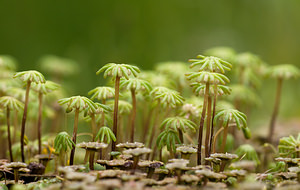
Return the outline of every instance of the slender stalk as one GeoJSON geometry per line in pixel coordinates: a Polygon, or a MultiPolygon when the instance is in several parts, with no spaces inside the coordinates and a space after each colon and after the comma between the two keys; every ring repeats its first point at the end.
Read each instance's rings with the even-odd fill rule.
{"type": "Polygon", "coordinates": [[[211,134],[210,139],[209,152],[209,156],[211,152],[213,138],[214,130],[214,119],[216,110],[217,94],[217,84],[215,84],[214,89],[214,93],[213,108],[212,114],[211,125],[211,134]]]}
{"type": "Polygon", "coordinates": [[[74,123],[74,127],[72,128],[74,128],[73,133],[72,140],[74,143],[72,146],[72,149],[70,155],[70,165],[73,165],[75,152],[75,146],[74,144],[76,144],[77,132],[78,126],[79,110],[80,109],[76,108],[75,113],[74,123]]]}
{"type": "MultiPolygon", "coordinates": [[[[100,127],[104,126],[105,122],[105,114],[106,113],[102,112],[101,123],[100,122],[100,127]]],[[[102,101],[103,106],[104,105],[106,104],[106,100],[104,98],[102,101]]]]}
{"type": "Polygon", "coordinates": [[[215,151],[216,141],[218,136],[224,129],[222,126],[216,133],[214,136],[213,141],[213,146],[212,144],[213,150],[212,148],[212,153],[213,153],[217,152],[215,151]]]}
{"type": "Polygon", "coordinates": [[[12,146],[11,138],[10,127],[10,110],[7,106],[6,118],[7,122],[7,128],[8,138],[7,136],[8,140],[9,151],[10,157],[10,161],[13,162],[12,146]]]}
{"type": "Polygon", "coordinates": [[[133,105],[132,109],[131,122],[131,131],[130,142],[134,142],[134,138],[135,126],[136,110],[136,94],[135,90],[132,89],[131,91],[132,101],[132,107],[133,105]]]}
{"type": "Polygon", "coordinates": [[[273,137],[275,129],[275,122],[278,114],[280,101],[282,85],[283,79],[279,78],[277,82],[277,89],[276,94],[275,103],[272,116],[271,119],[270,125],[268,138],[268,142],[272,143],[273,141],[273,137]]]}
{"type": "Polygon", "coordinates": [[[222,144],[220,152],[223,153],[224,153],[227,139],[228,129],[229,122],[228,121],[224,127],[224,130],[223,135],[222,144]]]}
{"type": "Polygon", "coordinates": [[[31,83],[31,81],[28,81],[27,84],[26,88],[25,101],[23,116],[22,120],[21,133],[20,146],[21,144],[21,152],[22,162],[25,162],[24,147],[24,142],[25,130],[25,126],[27,117],[27,113],[29,98],[29,94],[31,83]]]}
{"type": "Polygon", "coordinates": [[[212,97],[210,96],[208,96],[207,114],[206,129],[205,147],[205,157],[209,157],[209,147],[211,132],[210,128],[211,126],[211,111],[212,97]]]}
{"type": "Polygon", "coordinates": [[[136,169],[138,165],[139,160],[139,156],[134,156],[133,159],[134,162],[133,163],[131,174],[134,174],[136,169]]]}
{"type": "MultiPolygon", "coordinates": [[[[118,138],[117,134],[118,122],[118,109],[119,93],[119,89],[120,77],[117,76],[115,80],[115,95],[114,110],[113,127],[113,133],[114,133],[116,138],[118,138]]],[[[116,149],[116,142],[112,141],[112,151],[115,151],[116,149]]]]}
{"type": "Polygon", "coordinates": [[[18,182],[19,177],[18,173],[18,169],[14,169],[14,180],[16,185],[18,182]]]}
{"type": "Polygon", "coordinates": [[[40,91],[38,99],[39,103],[38,121],[38,127],[37,125],[38,129],[38,153],[41,154],[42,145],[40,144],[42,144],[41,141],[41,133],[42,117],[42,107],[43,99],[43,95],[40,91]]]}
{"type": "Polygon", "coordinates": [[[201,154],[202,144],[203,128],[205,119],[207,103],[208,99],[209,89],[209,83],[206,83],[205,93],[204,97],[205,95],[203,106],[202,113],[200,121],[199,134],[198,138],[198,142],[197,159],[197,164],[200,165],[201,165],[201,154]]]}
{"type": "Polygon", "coordinates": [[[96,130],[96,123],[95,114],[91,114],[90,118],[91,116],[91,120],[92,134],[92,141],[95,141],[96,133],[97,133],[96,130]]]}
{"type": "Polygon", "coordinates": [[[90,170],[94,170],[94,160],[95,152],[94,151],[90,151],[89,156],[89,168],[90,170]]]}
{"type": "Polygon", "coordinates": [[[15,143],[16,142],[16,138],[18,129],[18,112],[16,109],[14,112],[14,127],[13,138],[12,142],[15,143]]]}
{"type": "Polygon", "coordinates": [[[183,133],[181,129],[178,129],[179,137],[180,140],[183,145],[184,143],[183,133]]]}

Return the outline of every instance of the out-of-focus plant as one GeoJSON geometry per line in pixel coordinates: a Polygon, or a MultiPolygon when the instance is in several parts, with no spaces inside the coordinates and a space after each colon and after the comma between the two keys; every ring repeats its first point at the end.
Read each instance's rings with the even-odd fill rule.
{"type": "MultiPolygon", "coordinates": [[[[113,127],[113,131],[117,139],[118,137],[117,133],[118,129],[118,111],[119,95],[120,78],[124,77],[128,80],[130,75],[134,75],[132,76],[136,77],[140,71],[138,67],[130,65],[124,64],[109,63],[105,65],[95,73],[98,75],[102,72],[104,72],[104,77],[105,79],[108,75],[109,76],[113,77],[113,80],[115,80],[115,95],[114,112],[113,127]]],[[[115,151],[116,147],[114,146],[116,146],[115,142],[112,142],[112,151],[115,151]]]]}
{"type": "Polygon", "coordinates": [[[21,150],[22,162],[25,162],[24,149],[24,143],[25,127],[27,114],[27,110],[29,101],[29,96],[30,88],[32,83],[45,83],[45,79],[43,75],[39,72],[34,70],[28,70],[30,71],[17,72],[14,76],[14,78],[18,78],[22,80],[22,81],[26,83],[25,105],[24,108],[22,123],[21,130],[21,141],[20,139],[21,145],[21,150]]]}
{"type": "Polygon", "coordinates": [[[11,139],[10,118],[10,111],[15,111],[20,110],[24,108],[24,104],[18,100],[12,97],[6,96],[2,96],[4,97],[0,97],[0,106],[6,110],[6,114],[7,128],[7,133],[8,143],[10,158],[11,162],[15,161],[13,160],[12,145],[11,139]]]}
{"type": "Polygon", "coordinates": [[[209,56],[213,56],[218,57],[224,60],[229,62],[233,62],[235,59],[236,54],[235,50],[229,47],[221,46],[217,47],[215,47],[208,49],[204,52],[204,55],[209,56]]]}
{"type": "Polygon", "coordinates": [[[120,82],[120,88],[125,87],[129,90],[130,90],[132,99],[132,104],[131,123],[131,129],[130,138],[130,142],[134,142],[135,123],[136,113],[137,106],[136,105],[136,93],[140,91],[145,92],[143,93],[149,94],[152,89],[152,87],[150,83],[149,82],[142,79],[136,78],[130,78],[127,80],[122,78],[120,82]]]}
{"type": "Polygon", "coordinates": [[[77,135],[78,123],[79,113],[84,110],[88,108],[96,112],[96,108],[97,109],[94,103],[94,102],[87,98],[82,96],[71,96],[73,97],[61,99],[57,102],[61,105],[67,104],[66,112],[69,113],[75,110],[75,114],[73,130],[73,135],[72,140],[74,143],[74,144],[71,151],[70,158],[70,165],[73,165],[74,158],[75,152],[75,147],[77,135]]]}
{"type": "Polygon", "coordinates": [[[170,152],[172,158],[173,157],[174,159],[174,154],[176,151],[176,144],[180,144],[182,143],[179,138],[178,133],[178,132],[172,129],[167,129],[163,131],[162,131],[157,138],[157,139],[156,143],[159,149],[161,149],[165,146],[167,146],[168,151],[170,152]]]}
{"type": "Polygon", "coordinates": [[[275,96],[275,103],[271,119],[270,124],[268,137],[268,141],[271,143],[273,142],[273,138],[275,129],[275,123],[278,113],[279,109],[282,86],[283,80],[286,80],[292,78],[297,78],[300,76],[300,72],[298,68],[293,65],[285,64],[283,65],[278,65],[270,67],[266,72],[267,77],[269,77],[273,78],[277,80],[277,88],[275,96]]]}
{"type": "Polygon", "coordinates": [[[242,144],[244,145],[240,145],[235,152],[239,157],[239,159],[243,159],[248,160],[255,162],[256,165],[259,165],[260,163],[260,161],[258,157],[257,153],[255,149],[252,145],[248,144],[242,144]]]}
{"type": "Polygon", "coordinates": [[[42,146],[41,140],[42,132],[42,118],[43,100],[43,96],[59,88],[59,86],[58,84],[51,81],[45,81],[45,83],[37,83],[32,85],[33,90],[35,90],[38,94],[38,103],[39,101],[38,115],[37,130],[38,134],[39,150],[39,154],[41,154],[42,146]]]}

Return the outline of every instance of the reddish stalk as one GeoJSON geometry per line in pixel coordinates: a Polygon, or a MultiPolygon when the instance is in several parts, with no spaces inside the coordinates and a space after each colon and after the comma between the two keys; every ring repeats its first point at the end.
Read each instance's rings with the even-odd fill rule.
{"type": "Polygon", "coordinates": [[[16,110],[14,110],[14,129],[12,142],[15,143],[16,142],[16,138],[18,129],[18,111],[16,110]]]}
{"type": "Polygon", "coordinates": [[[211,130],[210,132],[211,122],[211,108],[212,100],[211,96],[208,96],[207,114],[206,129],[205,147],[205,157],[209,158],[209,151],[210,153],[209,148],[210,138],[211,134],[210,136],[211,130]]]}
{"type": "MultiPolygon", "coordinates": [[[[115,93],[114,110],[113,127],[113,133],[114,133],[116,138],[118,138],[117,134],[118,124],[118,109],[119,93],[119,89],[120,77],[117,76],[115,80],[115,93]]],[[[116,142],[112,141],[112,151],[115,151],[116,149],[116,142]]]]}
{"type": "Polygon", "coordinates": [[[210,155],[212,147],[212,144],[214,132],[214,119],[216,110],[217,94],[217,84],[215,84],[214,89],[214,93],[213,108],[212,114],[211,125],[211,131],[210,140],[209,151],[209,155],[210,155]]]}
{"type": "Polygon", "coordinates": [[[203,106],[200,122],[199,132],[198,141],[197,158],[197,164],[200,165],[201,165],[201,154],[202,156],[201,151],[202,145],[203,129],[205,119],[207,103],[208,99],[209,89],[209,83],[206,83],[205,93],[204,96],[205,96],[203,106]]]}
{"type": "Polygon", "coordinates": [[[10,109],[7,107],[6,117],[7,121],[7,128],[8,138],[7,136],[8,140],[9,151],[10,157],[10,161],[13,162],[12,146],[11,138],[10,129],[10,109]]]}
{"type": "Polygon", "coordinates": [[[38,119],[38,126],[37,124],[38,132],[38,153],[41,154],[42,145],[41,140],[41,132],[42,128],[41,130],[42,120],[42,107],[43,99],[43,95],[40,91],[38,99],[39,103],[38,119]]]}
{"type": "Polygon", "coordinates": [[[75,113],[74,124],[74,128],[73,126],[74,130],[73,132],[72,141],[75,143],[72,145],[72,149],[70,155],[70,165],[73,165],[74,161],[75,149],[77,134],[78,124],[79,112],[79,108],[76,108],[75,113]]]}
{"type": "Polygon", "coordinates": [[[24,148],[24,144],[25,128],[27,116],[27,112],[29,99],[29,94],[31,83],[31,81],[28,81],[27,84],[26,88],[25,101],[23,116],[22,120],[21,133],[20,146],[21,144],[21,152],[22,162],[25,162],[24,148]]]}
{"type": "Polygon", "coordinates": [[[132,101],[132,107],[133,105],[132,109],[131,122],[131,131],[130,142],[134,142],[134,138],[135,126],[136,110],[136,97],[135,90],[132,89],[131,91],[132,101]]]}
{"type": "Polygon", "coordinates": [[[271,119],[270,125],[268,138],[268,142],[271,143],[273,142],[273,138],[275,129],[275,124],[279,109],[280,99],[281,95],[282,83],[283,82],[282,78],[278,78],[277,87],[275,102],[275,103],[271,119]]]}

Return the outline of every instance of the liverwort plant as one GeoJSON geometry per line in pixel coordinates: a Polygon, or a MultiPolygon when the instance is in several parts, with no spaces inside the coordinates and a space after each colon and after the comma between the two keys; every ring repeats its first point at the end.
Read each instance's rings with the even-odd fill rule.
{"type": "Polygon", "coordinates": [[[165,129],[165,130],[161,132],[157,138],[156,145],[157,143],[158,149],[162,149],[165,146],[167,146],[167,149],[170,153],[171,157],[174,158],[174,154],[176,151],[176,145],[177,143],[180,144],[182,143],[179,138],[178,133],[178,132],[170,128],[169,129],[165,129]]]}
{"type": "Polygon", "coordinates": [[[24,145],[25,127],[27,115],[27,111],[29,100],[29,96],[30,88],[32,83],[45,83],[45,79],[43,75],[40,72],[32,70],[28,70],[30,71],[17,72],[14,76],[14,78],[18,78],[22,80],[22,81],[26,83],[26,87],[25,102],[24,110],[23,114],[21,130],[21,138],[20,142],[21,148],[21,152],[22,162],[25,162],[24,149],[24,145]]]}
{"type": "Polygon", "coordinates": [[[7,129],[7,134],[9,150],[10,158],[11,162],[13,162],[12,146],[10,130],[10,112],[11,110],[15,111],[23,109],[24,107],[23,103],[16,99],[12,97],[6,96],[4,96],[0,98],[0,106],[6,109],[6,113],[7,129]]]}
{"type": "Polygon", "coordinates": [[[178,117],[170,117],[165,119],[162,123],[160,128],[162,129],[163,128],[166,130],[171,129],[175,131],[178,131],[180,141],[183,143],[184,143],[183,134],[184,133],[188,130],[194,132],[195,134],[196,130],[196,124],[193,122],[185,118],[180,117],[176,116],[178,117]]]}
{"type": "MultiPolygon", "coordinates": [[[[134,75],[132,76],[136,77],[140,71],[138,67],[126,64],[119,64],[113,63],[109,63],[105,65],[95,73],[98,75],[102,72],[104,72],[104,78],[108,77],[106,76],[112,76],[115,81],[115,99],[114,108],[113,127],[113,131],[117,139],[117,137],[118,115],[118,111],[119,93],[120,78],[124,77],[128,80],[130,75],[134,75]]],[[[116,147],[116,143],[114,142],[112,142],[112,151],[115,151],[116,147]]]]}
{"type": "Polygon", "coordinates": [[[150,83],[142,79],[136,78],[130,78],[127,80],[122,78],[120,82],[120,87],[126,87],[129,91],[130,89],[132,100],[132,104],[131,123],[131,129],[130,142],[134,142],[135,123],[136,113],[137,106],[136,103],[136,93],[139,91],[143,91],[148,94],[152,89],[150,83]]]}
{"type": "MultiPolygon", "coordinates": [[[[214,90],[216,95],[217,93],[217,84],[224,84],[229,82],[229,79],[224,75],[220,73],[225,73],[225,70],[230,70],[231,68],[231,64],[219,58],[212,56],[205,57],[205,56],[200,55],[196,56],[201,59],[190,59],[189,61],[193,63],[189,66],[192,68],[196,67],[200,67],[201,68],[197,68],[198,72],[195,72],[187,73],[186,76],[188,80],[194,81],[198,83],[205,84],[205,88],[203,105],[201,117],[200,122],[198,142],[197,163],[201,165],[201,151],[202,143],[203,129],[206,113],[207,110],[211,110],[211,108],[208,109],[209,97],[209,90],[211,85],[214,85],[214,90]]],[[[212,121],[208,120],[206,121],[209,123],[208,127],[212,121]]],[[[210,132],[210,129],[207,129],[207,132],[210,132]]],[[[210,148],[206,147],[207,151],[210,148]]],[[[207,119],[211,119],[210,117],[207,119]]],[[[216,102],[216,98],[215,101],[213,102],[216,102]]]]}
{"type": "Polygon", "coordinates": [[[54,142],[54,146],[55,152],[59,154],[60,164],[63,166],[65,166],[66,156],[67,151],[71,149],[72,149],[73,146],[75,146],[75,144],[72,140],[70,136],[67,132],[63,131],[64,132],[60,132],[55,138],[54,142]]]}
{"type": "Polygon", "coordinates": [[[79,113],[84,110],[88,108],[95,112],[97,108],[94,102],[87,98],[82,96],[71,96],[73,97],[61,99],[57,102],[61,105],[67,104],[66,112],[69,113],[73,111],[74,109],[75,113],[73,135],[72,140],[74,143],[71,151],[70,158],[70,165],[73,165],[74,158],[75,152],[75,147],[77,135],[78,123],[79,113]]]}
{"type": "Polygon", "coordinates": [[[278,65],[268,68],[270,69],[266,71],[266,75],[269,77],[276,79],[277,79],[277,88],[276,92],[275,103],[271,119],[270,124],[268,137],[268,141],[271,143],[273,142],[273,138],[275,129],[275,124],[276,118],[278,114],[279,109],[280,99],[282,88],[282,84],[284,79],[285,80],[292,78],[296,78],[300,76],[300,72],[298,68],[292,65],[288,64],[284,64],[282,65],[278,65]]]}
{"type": "Polygon", "coordinates": [[[38,94],[39,109],[38,110],[38,122],[37,127],[39,148],[38,153],[41,154],[42,146],[41,139],[42,127],[42,116],[43,100],[43,96],[59,88],[59,85],[51,81],[47,81],[44,83],[39,83],[33,84],[33,90],[35,90],[38,94]]]}

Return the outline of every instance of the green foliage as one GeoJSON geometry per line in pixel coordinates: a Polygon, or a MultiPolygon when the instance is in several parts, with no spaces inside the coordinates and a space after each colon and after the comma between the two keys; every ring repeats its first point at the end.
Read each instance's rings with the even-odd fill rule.
{"type": "Polygon", "coordinates": [[[202,72],[191,72],[186,74],[186,78],[189,80],[194,81],[201,83],[218,84],[223,84],[228,83],[231,81],[224,75],[219,73],[215,73],[204,71],[200,71],[202,72]]]}
{"type": "Polygon", "coordinates": [[[197,128],[195,123],[190,120],[187,119],[182,117],[168,117],[170,118],[166,118],[162,123],[160,128],[162,129],[164,128],[166,130],[173,130],[178,131],[179,129],[183,132],[186,132],[188,130],[194,132],[196,132],[196,128],[197,128]]]}
{"type": "Polygon", "coordinates": [[[273,78],[287,79],[292,78],[298,78],[300,76],[300,72],[298,68],[296,66],[288,64],[284,64],[282,65],[278,65],[270,67],[266,72],[266,76],[273,78]]]}
{"type": "Polygon", "coordinates": [[[235,50],[229,47],[213,47],[215,48],[211,48],[205,51],[204,54],[208,56],[213,56],[218,57],[222,59],[230,62],[234,61],[236,54],[235,50]]]}
{"type": "MultiPolygon", "coordinates": [[[[24,102],[25,100],[25,98],[26,90],[18,87],[12,87],[8,89],[7,89],[6,93],[7,95],[15,98],[20,100],[24,102]]],[[[29,93],[29,99],[32,100],[36,100],[37,98],[36,93],[29,93]]]]}
{"type": "Polygon", "coordinates": [[[235,152],[239,157],[241,160],[241,158],[247,160],[254,161],[256,165],[260,164],[260,161],[257,154],[255,149],[252,145],[248,144],[242,144],[244,145],[240,145],[235,152]]]}
{"type": "Polygon", "coordinates": [[[45,83],[45,79],[43,75],[39,72],[34,70],[30,70],[28,71],[18,72],[12,77],[14,78],[18,78],[22,80],[24,82],[42,83],[45,83]]]}
{"type": "Polygon", "coordinates": [[[88,92],[88,95],[92,95],[91,99],[94,100],[95,98],[99,100],[104,100],[114,98],[115,94],[115,89],[111,87],[101,86],[102,87],[97,87],[88,92]]]}
{"type": "Polygon", "coordinates": [[[147,93],[151,93],[149,92],[153,89],[152,88],[151,84],[147,81],[142,79],[136,78],[130,78],[127,80],[122,78],[120,81],[120,88],[125,87],[129,90],[140,91],[145,91],[147,93]]]}
{"type": "Polygon", "coordinates": [[[230,96],[227,98],[233,102],[237,101],[242,104],[245,105],[253,105],[257,106],[261,103],[259,98],[252,89],[243,85],[233,85],[229,87],[232,89],[232,92],[230,96]]]}
{"type": "Polygon", "coordinates": [[[176,87],[175,86],[175,84],[173,80],[168,76],[164,74],[159,73],[154,71],[143,71],[139,76],[139,78],[143,79],[150,82],[150,83],[153,87],[164,86],[170,88],[176,87]]]}
{"type": "Polygon", "coordinates": [[[199,71],[203,71],[218,72],[225,73],[225,70],[231,70],[232,65],[228,62],[221,59],[217,57],[211,56],[207,56],[199,55],[196,57],[201,59],[190,59],[189,62],[191,62],[190,68],[194,68],[195,66],[199,66],[201,67],[197,70],[199,71]]]}
{"type": "Polygon", "coordinates": [[[72,149],[73,144],[75,147],[75,143],[72,140],[70,136],[67,132],[60,132],[56,137],[54,141],[54,148],[57,153],[61,152],[62,151],[67,152],[67,150],[72,149]]]}
{"type": "Polygon", "coordinates": [[[119,77],[124,77],[127,79],[129,79],[129,76],[132,75],[136,77],[140,71],[138,67],[126,64],[119,64],[113,63],[109,63],[105,65],[100,69],[96,72],[97,75],[101,73],[102,72],[104,72],[104,78],[107,78],[105,77],[110,76],[114,78],[119,77]]]}
{"type": "Polygon", "coordinates": [[[5,70],[15,71],[17,67],[17,61],[12,56],[6,55],[0,55],[0,65],[1,73],[4,69],[5,70]]]}
{"type": "Polygon", "coordinates": [[[162,131],[157,138],[156,144],[157,143],[159,149],[161,149],[165,146],[167,146],[167,149],[170,151],[176,152],[176,142],[180,144],[181,144],[181,142],[178,135],[178,132],[171,129],[167,129],[167,130],[162,131]]]}
{"type": "Polygon", "coordinates": [[[88,106],[84,111],[84,114],[85,116],[90,115],[103,113],[103,112],[105,113],[112,112],[112,109],[110,107],[103,104],[98,103],[94,103],[94,106],[96,107],[92,107],[88,106]]]}
{"type": "Polygon", "coordinates": [[[66,112],[68,113],[72,111],[74,109],[79,109],[79,111],[81,111],[89,107],[93,112],[96,112],[96,108],[97,110],[95,103],[93,102],[89,99],[83,96],[73,96],[69,98],[64,98],[59,100],[58,102],[61,106],[62,105],[66,104],[67,106],[66,112]]]}
{"type": "Polygon", "coordinates": [[[60,86],[60,85],[54,82],[50,81],[45,81],[45,83],[34,83],[32,86],[33,90],[35,90],[35,91],[43,94],[47,94],[53,91],[58,89],[60,86]]]}
{"type": "Polygon", "coordinates": [[[284,137],[280,139],[278,147],[280,156],[286,157],[290,157],[295,158],[299,157],[300,153],[300,134],[299,132],[297,138],[296,138],[293,136],[292,135],[288,137],[284,137]]]}
{"type": "Polygon", "coordinates": [[[14,97],[6,96],[2,96],[4,97],[0,97],[0,106],[4,108],[9,108],[11,110],[16,110],[18,111],[24,109],[24,104],[15,98],[14,97]]]}
{"type": "Polygon", "coordinates": [[[155,87],[150,93],[150,95],[153,99],[158,101],[163,107],[170,107],[175,108],[175,107],[183,104],[184,99],[177,91],[169,89],[170,88],[162,87],[155,87]]]}
{"type": "MultiPolygon", "coordinates": [[[[132,109],[132,105],[128,102],[123,100],[119,100],[118,105],[118,113],[122,115],[126,115],[130,114],[132,109]]],[[[111,100],[107,102],[107,105],[111,107],[112,110],[114,106],[114,101],[112,100],[111,100]]]]}
{"type": "Polygon", "coordinates": [[[77,63],[74,61],[70,59],[58,57],[58,56],[51,55],[47,55],[43,57],[42,57],[40,61],[40,65],[41,69],[43,72],[52,74],[56,76],[69,76],[77,74],[80,71],[77,63]]]}
{"type": "MultiPolygon", "coordinates": [[[[199,95],[204,95],[206,87],[206,85],[200,83],[194,82],[195,83],[191,83],[190,86],[192,86],[194,94],[199,95]]],[[[227,86],[223,85],[217,85],[216,89],[218,97],[219,96],[223,95],[227,95],[231,94],[231,88],[227,86]]],[[[215,86],[213,85],[212,84],[209,88],[209,95],[211,95],[211,96],[215,94],[215,86]]]]}
{"type": "Polygon", "coordinates": [[[95,140],[98,140],[98,138],[100,142],[105,142],[107,144],[108,144],[112,141],[114,141],[115,143],[116,139],[116,138],[114,134],[110,128],[105,126],[102,126],[99,130],[95,138],[95,140]],[[106,141],[105,140],[106,138],[106,141]]]}
{"type": "Polygon", "coordinates": [[[240,54],[236,55],[236,58],[234,62],[237,67],[240,68],[245,68],[249,67],[253,68],[257,68],[262,62],[259,57],[249,52],[245,52],[243,53],[238,53],[240,54]]]}

